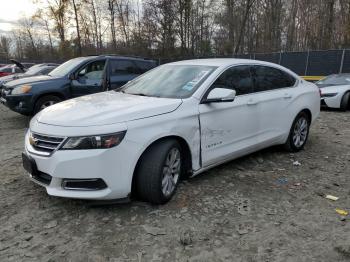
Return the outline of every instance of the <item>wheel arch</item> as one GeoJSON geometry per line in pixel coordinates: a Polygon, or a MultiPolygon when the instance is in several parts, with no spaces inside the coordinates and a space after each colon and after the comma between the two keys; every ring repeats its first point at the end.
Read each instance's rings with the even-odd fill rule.
{"type": "Polygon", "coordinates": [[[54,91],[50,92],[46,92],[38,94],[35,99],[34,104],[41,98],[47,96],[51,95],[56,96],[63,100],[67,99],[66,98],[65,95],[60,92],[54,91]]]}
{"type": "Polygon", "coordinates": [[[131,188],[132,194],[135,190],[135,188],[136,172],[143,155],[154,145],[163,141],[170,139],[174,139],[175,140],[179,143],[184,154],[184,159],[185,173],[184,171],[185,176],[191,172],[192,172],[192,156],[191,149],[187,141],[182,137],[178,135],[168,135],[156,139],[154,140],[145,147],[142,152],[139,156],[136,162],[136,164],[134,168],[132,177],[131,188]]]}
{"type": "Polygon", "coordinates": [[[293,120],[294,122],[294,119],[302,112],[304,112],[308,115],[309,121],[310,124],[312,121],[312,113],[310,109],[306,108],[303,109],[298,112],[293,120]]]}

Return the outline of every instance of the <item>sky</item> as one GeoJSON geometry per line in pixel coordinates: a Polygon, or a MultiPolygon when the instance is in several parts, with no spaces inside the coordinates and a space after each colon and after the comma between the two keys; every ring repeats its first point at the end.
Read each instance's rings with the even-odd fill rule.
{"type": "Polygon", "coordinates": [[[0,0],[0,33],[3,33],[12,29],[15,24],[17,20],[24,16],[30,16],[34,14],[37,8],[38,4],[34,4],[31,0],[0,0]]]}

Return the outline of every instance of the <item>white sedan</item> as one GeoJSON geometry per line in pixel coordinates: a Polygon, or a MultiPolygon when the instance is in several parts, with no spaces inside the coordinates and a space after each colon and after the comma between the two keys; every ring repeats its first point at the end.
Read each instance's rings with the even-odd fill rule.
{"type": "Polygon", "coordinates": [[[275,64],[260,61],[231,59],[205,59],[184,61],[162,65],[131,81],[118,91],[109,91],[65,101],[47,108],[39,113],[31,120],[30,127],[25,138],[25,151],[22,155],[24,168],[35,182],[45,187],[49,195],[64,197],[97,200],[127,200],[133,192],[140,198],[155,204],[164,204],[173,196],[181,177],[196,175],[215,166],[239,157],[270,146],[283,144],[289,151],[298,151],[303,148],[308,138],[310,124],[319,116],[320,98],[317,86],[302,79],[290,70],[275,64]]]}
{"type": "Polygon", "coordinates": [[[334,74],[336,75],[331,75],[315,83],[320,88],[321,94],[321,105],[331,108],[336,108],[345,111],[350,108],[350,74],[334,74]]]}

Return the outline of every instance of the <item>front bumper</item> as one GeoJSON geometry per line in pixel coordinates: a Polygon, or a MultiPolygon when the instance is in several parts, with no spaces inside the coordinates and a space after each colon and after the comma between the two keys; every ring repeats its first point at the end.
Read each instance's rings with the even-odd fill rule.
{"type": "Polygon", "coordinates": [[[34,105],[33,102],[33,98],[32,94],[15,95],[11,95],[7,94],[5,89],[2,89],[1,97],[0,98],[0,102],[10,109],[16,112],[23,114],[32,114],[34,105]]]}
{"type": "Polygon", "coordinates": [[[41,156],[31,152],[30,147],[28,133],[25,139],[25,154],[35,161],[38,172],[48,175],[51,180],[47,183],[43,183],[36,177],[32,176],[31,179],[35,182],[45,187],[48,194],[53,196],[82,199],[99,200],[124,199],[130,195],[131,189],[132,178],[136,161],[132,157],[135,153],[137,146],[132,142],[124,140],[117,146],[113,148],[107,149],[77,150],[57,150],[50,156],[41,156]],[[87,181],[98,180],[104,182],[106,186],[101,189],[91,190],[69,189],[66,185],[65,181],[73,181],[87,181]]]}
{"type": "Polygon", "coordinates": [[[342,98],[343,93],[339,93],[337,94],[329,97],[325,96],[321,96],[321,105],[322,107],[335,108],[340,108],[340,106],[342,98]]]}

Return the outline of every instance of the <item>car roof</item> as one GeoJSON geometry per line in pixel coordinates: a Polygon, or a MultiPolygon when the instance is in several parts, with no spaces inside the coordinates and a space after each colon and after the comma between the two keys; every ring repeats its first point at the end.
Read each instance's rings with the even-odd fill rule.
{"type": "Polygon", "coordinates": [[[296,77],[299,78],[299,76],[292,71],[287,68],[284,67],[277,64],[259,60],[248,59],[226,58],[211,58],[207,59],[200,59],[186,60],[174,62],[168,64],[177,65],[198,65],[209,66],[213,66],[221,68],[225,68],[229,66],[240,65],[240,64],[249,65],[262,65],[274,67],[280,69],[284,71],[287,71],[296,77]]]}
{"type": "Polygon", "coordinates": [[[107,58],[118,59],[122,59],[138,61],[148,62],[152,63],[156,62],[155,60],[139,57],[128,56],[124,56],[114,55],[107,54],[105,55],[98,55],[88,56],[84,58],[92,58],[90,57],[97,58],[107,58]]]}
{"type": "Polygon", "coordinates": [[[187,60],[179,61],[171,63],[169,64],[188,65],[200,65],[215,66],[219,67],[222,66],[226,66],[238,64],[259,64],[272,65],[276,66],[276,64],[258,60],[247,59],[227,58],[210,58],[206,59],[199,59],[187,60]]]}

